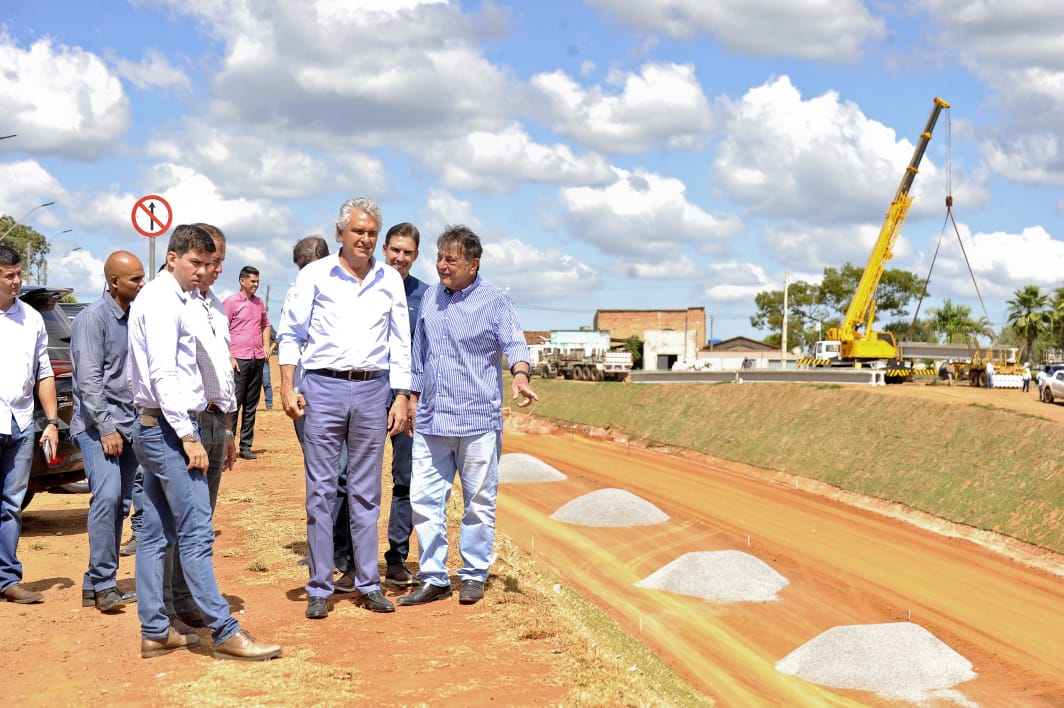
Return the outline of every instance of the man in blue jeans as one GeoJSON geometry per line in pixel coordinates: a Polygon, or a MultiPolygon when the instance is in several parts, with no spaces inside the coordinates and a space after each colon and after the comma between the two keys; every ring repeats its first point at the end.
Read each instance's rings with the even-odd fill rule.
{"type": "Polygon", "coordinates": [[[478,236],[465,226],[449,226],[437,240],[437,272],[441,280],[423,295],[412,346],[410,427],[413,431],[413,467],[410,492],[412,513],[420,550],[420,587],[397,600],[400,605],[419,605],[448,598],[453,594],[447,565],[448,547],[446,510],[456,473],[460,470],[464,508],[460,532],[460,550],[464,566],[456,572],[461,582],[459,602],[466,605],[481,601],[494,555],[495,523],[499,459],[502,446],[502,361],[505,356],[513,377],[511,391],[513,400],[520,398],[519,408],[539,399],[529,383],[529,353],[509,293],[479,278],[479,266],[483,249],[478,236]]]}
{"type": "Polygon", "coordinates": [[[43,593],[22,586],[23,568],[16,554],[21,531],[21,506],[27,490],[34,447],[34,390],[48,421],[41,434],[41,448],[52,450],[52,460],[58,444],[58,425],[55,380],[48,353],[48,339],[43,317],[18,299],[22,282],[20,257],[16,249],[0,242],[0,340],[3,344],[4,366],[0,367],[0,597],[9,602],[30,604],[43,602],[43,593]]]}
{"type": "Polygon", "coordinates": [[[116,583],[122,527],[131,505],[133,482],[139,464],[131,444],[135,411],[128,384],[128,314],[130,305],[145,284],[144,269],[137,256],[125,251],[116,251],[107,258],[104,269],[108,290],[103,297],[80,312],[73,322],[71,340],[73,411],[70,426],[71,435],[82,452],[91,494],[88,516],[89,565],[83,579],[82,605],[95,607],[102,613],[115,612],[136,599],[135,593],[118,591],[116,583]]]}
{"type": "Polygon", "coordinates": [[[197,418],[207,405],[202,378],[198,365],[192,290],[198,287],[213,259],[216,246],[209,232],[195,225],[176,226],[168,244],[165,270],[143,289],[131,309],[129,328],[130,377],[137,414],[134,430],[134,447],[144,472],[144,520],[135,564],[139,595],[138,614],[141,625],[141,657],[148,658],[199,645],[198,634],[176,632],[167,613],[164,598],[164,568],[167,545],[177,541],[183,573],[204,623],[212,630],[215,657],[248,660],[267,660],[280,655],[281,647],[256,641],[237,621],[217,585],[212,562],[214,538],[207,476],[208,454],[200,439],[197,418]]]}

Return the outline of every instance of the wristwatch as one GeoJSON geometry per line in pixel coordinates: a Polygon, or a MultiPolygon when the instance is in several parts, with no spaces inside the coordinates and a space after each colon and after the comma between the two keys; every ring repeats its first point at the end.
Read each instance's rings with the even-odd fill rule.
{"type": "Polygon", "coordinates": [[[410,396],[410,390],[406,389],[396,389],[395,391],[395,395],[398,396],[402,395],[405,396],[410,396]]]}
{"type": "Polygon", "coordinates": [[[183,435],[181,439],[183,443],[196,443],[200,441],[194,433],[189,434],[184,436],[183,435]]]}
{"type": "Polygon", "coordinates": [[[45,425],[54,425],[57,429],[62,421],[58,418],[48,418],[45,425]]]}

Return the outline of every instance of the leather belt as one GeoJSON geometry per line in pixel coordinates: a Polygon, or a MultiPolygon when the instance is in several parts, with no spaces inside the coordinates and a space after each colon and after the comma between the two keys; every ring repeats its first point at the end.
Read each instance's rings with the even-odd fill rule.
{"type": "MultiPolygon", "coordinates": [[[[162,409],[154,408],[138,408],[137,413],[140,419],[141,424],[145,427],[155,427],[163,417],[162,409]]],[[[203,412],[218,413],[224,413],[216,404],[209,404],[203,412]]],[[[199,411],[191,410],[187,412],[190,418],[198,422],[201,414],[199,411]]]]}
{"type": "Polygon", "coordinates": [[[352,381],[366,381],[378,378],[388,374],[388,370],[354,370],[342,371],[330,369],[315,369],[308,372],[309,373],[321,375],[352,381]]]}
{"type": "Polygon", "coordinates": [[[204,412],[213,413],[225,413],[222,409],[215,404],[209,403],[204,410],[204,412]]]}

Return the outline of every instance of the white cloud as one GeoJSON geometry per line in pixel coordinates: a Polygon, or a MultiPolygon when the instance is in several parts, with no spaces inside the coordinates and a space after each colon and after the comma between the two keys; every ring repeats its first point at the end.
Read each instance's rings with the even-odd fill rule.
{"type": "Polygon", "coordinates": [[[612,92],[600,87],[585,89],[562,71],[536,74],[529,83],[549,101],[550,113],[545,113],[545,118],[558,132],[604,153],[629,153],[655,149],[697,149],[703,145],[713,125],[713,116],[692,65],[650,63],[643,66],[639,74],[610,73],[607,83],[617,90],[612,92]]]}
{"type": "Polygon", "coordinates": [[[114,55],[109,58],[119,76],[125,79],[140,89],[152,88],[190,90],[192,86],[192,81],[186,73],[174,66],[166,56],[156,49],[150,49],[139,63],[120,56],[114,55]]]}
{"type": "Polygon", "coordinates": [[[334,0],[309,3],[293,0],[249,0],[245,3],[188,2],[172,0],[168,3],[176,12],[191,15],[224,44],[225,56],[213,82],[211,118],[286,132],[292,140],[317,141],[322,149],[339,140],[363,146],[378,146],[396,142],[463,135],[472,130],[498,130],[505,124],[506,107],[518,100],[519,88],[509,75],[482,56],[478,43],[482,38],[499,37],[506,27],[503,12],[488,4],[476,15],[465,15],[457,4],[407,2],[398,6],[381,2],[355,10],[334,0]]]}
{"type": "Polygon", "coordinates": [[[732,215],[714,216],[688,201],[683,181],[640,170],[631,171],[615,168],[618,180],[603,188],[588,187],[562,188],[560,198],[571,237],[592,244],[610,257],[645,259],[650,251],[664,261],[674,257],[673,251],[695,248],[708,252],[721,252],[725,239],[736,234],[742,227],[732,215]]]}
{"type": "Polygon", "coordinates": [[[439,175],[445,187],[456,189],[470,189],[485,193],[504,194],[511,192],[520,181],[554,184],[581,184],[602,185],[613,181],[615,176],[607,162],[597,154],[587,154],[577,157],[569,146],[563,144],[545,145],[534,142],[519,124],[511,124],[499,132],[473,132],[462,138],[446,142],[437,142],[427,148],[419,157],[431,171],[439,175]]]}
{"type": "Polygon", "coordinates": [[[4,130],[17,134],[16,144],[9,146],[31,154],[52,154],[78,159],[93,159],[107,152],[128,128],[130,117],[129,101],[118,78],[111,74],[98,56],[80,49],[54,45],[50,39],[40,39],[26,50],[20,48],[7,34],[0,32],[0,112],[4,119],[4,130]]]}
{"type": "Polygon", "coordinates": [[[66,191],[57,179],[34,160],[24,160],[16,162],[0,162],[0,204],[4,205],[0,212],[20,221],[26,214],[26,222],[47,237],[49,229],[57,228],[61,221],[60,216],[68,199],[66,191]],[[48,207],[37,208],[48,202],[56,202],[48,207]]]}
{"type": "Polygon", "coordinates": [[[712,0],[588,0],[589,4],[605,9],[641,31],[689,40],[709,34],[729,52],[759,56],[791,57],[828,62],[851,62],[860,58],[866,45],[885,36],[887,30],[882,20],[873,16],[860,0],[809,0],[799,3],[783,0],[712,0]]]}
{"type": "Polygon", "coordinates": [[[267,131],[242,132],[208,124],[200,119],[189,119],[179,136],[157,138],[149,143],[147,153],[188,167],[209,177],[224,197],[240,195],[251,198],[297,199],[332,190],[342,189],[362,193],[382,193],[387,186],[382,162],[359,150],[342,150],[319,156],[295,148],[285,143],[282,137],[265,135],[267,131]]]}
{"type": "MultiPolygon", "coordinates": [[[[805,101],[787,77],[780,77],[750,90],[738,100],[727,102],[727,137],[721,142],[714,163],[714,184],[724,193],[759,216],[825,223],[870,221],[882,218],[893,198],[913,154],[915,143],[897,137],[894,130],[865,116],[853,102],[842,102],[834,91],[805,101]]],[[[946,175],[939,169],[934,156],[936,143],[933,137],[910,193],[914,198],[913,214],[941,213],[941,197],[947,193],[946,175]]],[[[967,203],[972,207],[986,200],[986,189],[954,174],[954,188],[964,187],[967,203]]],[[[932,106],[930,101],[912,116],[910,136],[918,140],[932,106]]],[[[944,119],[939,120],[939,141],[945,130],[944,119]]]]}
{"type": "Polygon", "coordinates": [[[782,277],[776,282],[771,279],[760,265],[731,259],[707,265],[707,280],[711,283],[703,292],[707,300],[719,302],[738,302],[743,301],[752,302],[757,293],[767,290],[781,290],[783,286],[782,277]]]}
{"type": "Polygon", "coordinates": [[[982,147],[985,159],[1006,178],[1023,182],[1042,181],[1057,184],[1064,182],[1064,166],[1060,146],[1064,141],[1064,130],[1058,117],[1064,112],[1064,53],[1060,49],[1060,39],[1064,32],[1064,15],[1058,5],[1032,0],[1009,2],[977,0],[921,0],[936,30],[935,44],[958,57],[961,63],[989,88],[988,105],[1009,119],[994,129],[984,131],[982,147]]]}
{"type": "MultiPolygon", "coordinates": [[[[969,225],[961,223],[959,229],[964,245],[963,253],[955,237],[944,243],[935,266],[929,288],[936,297],[976,298],[979,293],[986,299],[995,298],[1009,299],[1023,283],[1037,285],[1047,294],[1060,286],[1060,273],[1064,271],[1064,242],[1055,239],[1041,226],[1024,227],[1019,233],[1001,232],[971,232],[969,225]]],[[[930,254],[924,254],[924,260],[929,262],[930,254]]]]}
{"type": "Polygon", "coordinates": [[[651,262],[631,262],[627,265],[626,274],[630,277],[644,279],[658,279],[671,280],[694,277],[697,273],[697,268],[691,258],[685,255],[663,261],[651,262]]]}

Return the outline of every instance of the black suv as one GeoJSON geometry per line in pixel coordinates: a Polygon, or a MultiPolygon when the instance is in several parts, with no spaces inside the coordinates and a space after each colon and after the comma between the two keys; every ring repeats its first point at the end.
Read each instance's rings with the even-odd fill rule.
{"type": "Polygon", "coordinates": [[[41,433],[46,425],[46,415],[35,398],[34,422],[36,430],[34,452],[27,492],[22,505],[24,510],[36,492],[83,480],[85,476],[83,458],[80,450],[70,437],[69,423],[73,412],[72,366],[70,346],[71,330],[71,319],[56,305],[59,299],[71,293],[71,289],[51,289],[41,286],[23,285],[20,291],[20,299],[40,313],[44,321],[48,337],[48,351],[54,373],[58,410],[58,416],[61,420],[57,455],[53,462],[47,463],[38,444],[41,433]]]}

